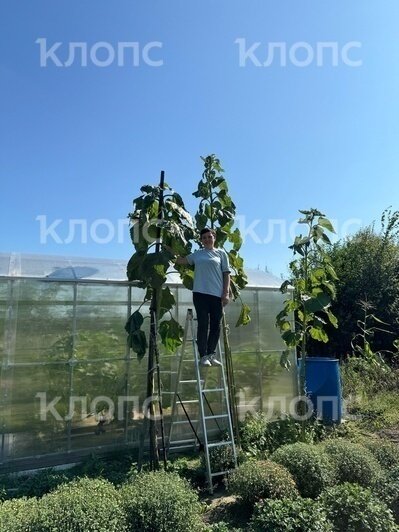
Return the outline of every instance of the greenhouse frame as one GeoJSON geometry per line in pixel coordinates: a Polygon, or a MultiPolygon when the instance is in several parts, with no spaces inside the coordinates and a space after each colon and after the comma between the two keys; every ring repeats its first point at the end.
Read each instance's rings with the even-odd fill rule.
{"type": "MultiPolygon", "coordinates": [[[[0,385],[0,472],[27,470],[78,462],[87,454],[137,448],[143,424],[143,403],[146,397],[147,357],[139,361],[127,345],[127,335],[124,327],[129,315],[143,303],[143,290],[126,280],[126,261],[117,260],[3,253],[0,257],[0,336],[1,362],[0,385]]],[[[281,280],[263,271],[247,269],[248,285],[242,292],[242,300],[251,307],[251,323],[243,327],[235,327],[241,306],[239,302],[230,303],[226,309],[236,388],[236,397],[240,420],[249,411],[264,410],[271,418],[288,411],[290,403],[297,396],[297,375],[294,352],[289,352],[290,370],[283,368],[280,359],[285,347],[275,326],[275,318],[287,296],[279,291],[281,280]]],[[[160,351],[160,369],[166,434],[170,425],[171,403],[175,386],[178,355],[160,351]]],[[[187,310],[192,308],[192,293],[182,286],[177,272],[170,272],[167,283],[175,298],[174,318],[184,325],[187,310]]],[[[218,409],[218,398],[214,397],[214,407],[218,409]]],[[[191,431],[187,424],[181,434],[191,431]]],[[[148,313],[148,303],[140,309],[148,313]]]]}

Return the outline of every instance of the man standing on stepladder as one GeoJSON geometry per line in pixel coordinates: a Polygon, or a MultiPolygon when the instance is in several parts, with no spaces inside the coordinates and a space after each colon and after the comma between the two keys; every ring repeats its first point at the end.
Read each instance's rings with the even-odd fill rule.
{"type": "Polygon", "coordinates": [[[194,265],[193,301],[197,316],[197,343],[200,356],[200,365],[205,366],[220,366],[221,362],[216,359],[215,353],[220,333],[220,324],[223,312],[223,308],[229,301],[230,279],[230,271],[227,253],[223,249],[215,248],[216,233],[213,229],[205,228],[200,232],[200,241],[203,247],[185,257],[177,257],[176,263],[180,265],[194,265]]]}

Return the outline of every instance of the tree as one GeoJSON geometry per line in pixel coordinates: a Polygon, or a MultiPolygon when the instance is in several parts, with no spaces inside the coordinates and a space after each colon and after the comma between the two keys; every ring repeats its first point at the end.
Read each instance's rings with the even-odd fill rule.
{"type": "Polygon", "coordinates": [[[363,319],[363,311],[359,302],[367,300],[374,308],[379,319],[389,325],[384,328],[390,330],[392,334],[382,331],[376,331],[373,341],[373,346],[376,351],[392,350],[392,339],[399,337],[399,325],[398,321],[399,311],[399,247],[398,242],[399,220],[399,212],[386,211],[382,214],[380,231],[376,231],[374,224],[360,230],[354,235],[333,245],[331,250],[327,251],[339,279],[336,284],[337,296],[332,306],[332,310],[337,317],[340,324],[339,333],[331,327],[327,327],[327,333],[330,339],[329,343],[322,349],[312,343],[311,350],[342,357],[351,352],[351,341],[358,332],[357,325],[358,321],[363,319]]]}

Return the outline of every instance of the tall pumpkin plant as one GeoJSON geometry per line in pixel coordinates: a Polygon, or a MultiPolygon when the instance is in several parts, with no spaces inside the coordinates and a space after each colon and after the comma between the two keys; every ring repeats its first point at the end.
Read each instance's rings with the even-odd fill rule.
{"type": "Polygon", "coordinates": [[[302,398],[306,397],[306,362],[308,342],[310,338],[326,343],[328,339],[325,329],[327,322],[331,323],[334,327],[338,326],[337,319],[331,311],[331,304],[335,296],[335,283],[337,276],[328,255],[325,250],[325,246],[331,244],[329,236],[325,233],[336,233],[332,224],[318,209],[299,210],[303,217],[297,221],[306,227],[305,234],[296,236],[294,242],[290,247],[293,251],[294,259],[289,263],[290,278],[282,283],[280,290],[284,293],[290,292],[290,296],[284,303],[283,310],[276,316],[276,324],[280,330],[283,341],[290,348],[296,348],[299,352],[301,359],[299,382],[299,390],[302,398]],[[292,322],[292,315],[294,315],[294,322],[292,322]]]}

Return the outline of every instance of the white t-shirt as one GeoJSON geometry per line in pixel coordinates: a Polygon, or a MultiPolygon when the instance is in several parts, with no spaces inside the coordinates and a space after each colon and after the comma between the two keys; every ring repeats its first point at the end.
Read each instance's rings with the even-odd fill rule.
{"type": "Polygon", "coordinates": [[[223,273],[230,273],[227,253],[223,249],[215,248],[210,250],[203,248],[187,256],[187,260],[190,265],[194,265],[195,269],[193,292],[197,292],[212,295],[217,297],[221,297],[223,292],[223,273]]]}

